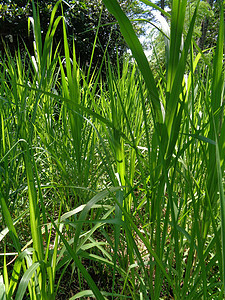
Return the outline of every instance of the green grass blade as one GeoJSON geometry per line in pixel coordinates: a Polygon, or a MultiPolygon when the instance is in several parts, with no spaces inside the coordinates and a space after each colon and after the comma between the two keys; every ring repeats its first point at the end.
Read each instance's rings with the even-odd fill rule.
{"type": "MultiPolygon", "coordinates": [[[[184,49],[181,54],[181,58],[179,58],[180,54],[180,50],[182,38],[181,34],[180,39],[174,38],[174,40],[171,39],[170,48],[178,48],[179,43],[179,47],[176,54],[173,50],[171,54],[173,57],[169,58],[172,60],[171,64],[172,64],[173,60],[178,60],[176,64],[169,66],[168,73],[169,78],[167,82],[167,90],[166,115],[165,121],[170,144],[168,152],[170,152],[166,155],[171,155],[174,146],[177,140],[181,122],[181,113],[183,106],[178,110],[178,106],[180,94],[183,88],[182,86],[187,58],[191,44],[195,21],[197,16],[198,7],[199,1],[198,2],[195,11],[192,18],[191,22],[186,39],[184,45],[184,49]]],[[[183,11],[179,18],[184,18],[183,11]]],[[[177,24],[177,26],[182,26],[182,24],[177,24]]],[[[171,17],[177,17],[176,15],[171,17]]]]}
{"type": "Polygon", "coordinates": [[[66,240],[60,231],[57,226],[54,222],[52,218],[51,219],[52,223],[54,226],[57,232],[61,238],[67,250],[71,257],[74,261],[76,265],[76,266],[80,271],[86,280],[88,284],[92,290],[97,299],[104,300],[104,298],[98,288],[90,275],[82,264],[80,260],[77,255],[73,249],[66,240]]]}
{"type": "Polygon", "coordinates": [[[223,280],[223,284],[224,294],[225,296],[225,201],[223,184],[223,180],[221,167],[220,162],[220,156],[218,142],[217,137],[216,139],[216,162],[218,177],[219,192],[220,198],[220,202],[221,220],[221,228],[222,246],[222,263],[223,267],[222,268],[223,272],[222,276],[223,280]]]}
{"type": "Polygon", "coordinates": [[[38,258],[39,260],[43,260],[44,257],[43,252],[43,245],[41,229],[40,217],[40,213],[38,203],[37,193],[35,185],[35,180],[33,171],[33,167],[32,163],[34,163],[34,161],[31,156],[27,143],[24,143],[23,148],[25,152],[24,157],[24,161],[27,175],[28,185],[28,190],[30,213],[30,217],[31,231],[33,242],[34,248],[37,252],[38,258]]]}
{"type": "Polygon", "coordinates": [[[40,263],[38,262],[33,263],[29,269],[24,273],[23,277],[22,277],[20,282],[18,288],[15,298],[15,300],[19,300],[23,299],[25,293],[28,285],[34,273],[38,268],[40,265],[40,263]]]}
{"type": "MultiPolygon", "coordinates": [[[[224,77],[223,64],[224,42],[224,10],[223,5],[221,0],[220,2],[220,17],[219,30],[217,42],[216,49],[213,60],[213,71],[211,91],[211,100],[209,104],[208,102],[209,109],[212,113],[213,117],[210,118],[210,129],[208,134],[208,138],[213,140],[216,134],[218,140],[219,146],[219,153],[223,152],[225,148],[225,135],[224,130],[225,126],[224,117],[224,105],[223,101],[224,91],[224,77]]],[[[217,197],[218,187],[218,175],[215,166],[216,149],[214,145],[208,144],[208,171],[207,186],[209,197],[211,200],[212,209],[214,210],[217,203],[218,195],[217,197]]],[[[204,239],[208,232],[210,221],[208,217],[209,213],[209,210],[206,206],[205,210],[205,214],[204,239]]],[[[224,168],[224,155],[220,155],[221,163],[221,168],[224,168]]]]}
{"type": "Polygon", "coordinates": [[[97,202],[102,200],[106,197],[111,193],[115,192],[121,189],[120,187],[114,187],[116,188],[111,188],[108,190],[104,190],[93,197],[85,206],[80,215],[79,220],[80,223],[77,226],[74,238],[74,248],[76,251],[77,246],[79,245],[79,241],[82,228],[84,222],[89,211],[97,202]]]}
{"type": "Polygon", "coordinates": [[[179,61],[180,54],[182,50],[182,40],[183,28],[185,17],[185,12],[186,8],[187,0],[173,0],[172,5],[171,29],[170,34],[170,48],[169,61],[167,75],[167,92],[170,92],[172,89],[179,61]]]}
{"type": "Polygon", "coordinates": [[[4,282],[3,277],[4,276],[0,275],[0,299],[2,300],[6,300],[6,295],[4,282]]]}
{"type": "Polygon", "coordinates": [[[9,233],[11,237],[15,248],[18,253],[20,253],[21,249],[20,243],[14,226],[13,221],[10,214],[9,210],[7,206],[4,198],[0,190],[0,201],[3,214],[6,224],[9,230],[9,233]]]}
{"type": "Polygon", "coordinates": [[[5,289],[7,294],[9,287],[9,279],[7,267],[6,254],[5,255],[6,251],[6,247],[4,244],[4,259],[3,270],[3,274],[5,285],[5,289]]]}
{"type": "Polygon", "coordinates": [[[140,0],[140,1],[149,6],[155,9],[161,13],[163,15],[168,18],[171,18],[171,15],[169,13],[162,9],[154,3],[150,1],[146,0],[140,0]]]}
{"type": "Polygon", "coordinates": [[[144,53],[142,46],[135,33],[131,23],[127,17],[122,10],[120,6],[116,0],[103,0],[103,1],[108,9],[115,17],[118,21],[120,26],[121,31],[128,45],[132,52],[134,57],[136,60],[144,79],[149,92],[156,117],[157,122],[162,123],[162,115],[159,97],[158,92],[154,78],[147,59],[144,53]]]}

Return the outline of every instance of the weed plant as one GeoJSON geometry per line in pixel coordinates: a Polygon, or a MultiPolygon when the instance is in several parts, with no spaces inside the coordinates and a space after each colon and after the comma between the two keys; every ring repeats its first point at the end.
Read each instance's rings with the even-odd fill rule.
{"type": "Polygon", "coordinates": [[[161,72],[153,72],[130,22],[116,0],[102,0],[118,21],[122,33],[136,61],[125,59],[122,67],[112,70],[106,50],[102,65],[106,64],[107,71],[106,82],[101,79],[101,68],[93,73],[92,62],[86,70],[81,69],[76,54],[76,44],[69,48],[64,17],[55,17],[56,10],[61,8],[60,1],[54,7],[46,36],[42,37],[38,8],[33,4],[33,17],[29,19],[28,26],[34,33],[34,57],[29,52],[20,54],[20,48],[12,58],[9,50],[0,60],[0,211],[1,232],[0,299],[59,299],[66,280],[71,283],[64,298],[72,300],[93,297],[97,299],[224,299],[225,259],[224,154],[225,137],[224,110],[224,24],[223,1],[220,1],[220,24],[216,49],[211,49],[213,62],[196,45],[193,35],[199,0],[192,16],[188,30],[184,30],[185,11],[189,4],[187,0],[173,0],[171,14],[165,12],[148,0],[141,1],[159,11],[167,17],[170,35],[165,37],[166,45],[165,71],[161,66],[156,66],[161,72]],[[57,49],[53,51],[53,38],[58,26],[63,26],[63,42],[57,47],[63,47],[65,56],[59,57],[57,49]]]}

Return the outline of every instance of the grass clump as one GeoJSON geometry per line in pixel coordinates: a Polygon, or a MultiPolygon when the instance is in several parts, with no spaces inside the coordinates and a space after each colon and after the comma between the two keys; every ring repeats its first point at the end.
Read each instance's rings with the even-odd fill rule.
{"type": "MultiPolygon", "coordinates": [[[[199,2],[198,0],[188,30],[184,24],[187,1],[173,0],[171,14],[166,13],[170,27],[170,36],[166,38],[166,63],[159,73],[153,72],[146,58],[130,22],[115,0],[103,0],[110,12],[115,15],[136,62],[125,59],[122,66],[118,63],[117,69],[112,69],[106,52],[105,59],[107,74],[105,82],[101,77],[101,68],[93,73],[91,63],[87,70],[82,70],[76,57],[75,44],[69,48],[65,23],[63,17],[55,17],[60,1],[54,7],[45,39],[41,36],[40,20],[37,9],[33,3],[33,18],[28,19],[34,33],[34,57],[29,52],[21,54],[19,48],[14,57],[9,54],[1,58],[0,87],[0,169],[1,241],[5,242],[1,246],[0,299],[77,299],[94,297],[100,299],[224,299],[224,240],[224,137],[224,81],[223,58],[224,29],[222,0],[218,39],[212,63],[196,45],[193,37],[199,2]],[[57,26],[63,26],[63,42],[64,56],[60,57],[52,45],[57,26]]],[[[156,5],[148,1],[142,1],[156,9],[156,5]]]]}

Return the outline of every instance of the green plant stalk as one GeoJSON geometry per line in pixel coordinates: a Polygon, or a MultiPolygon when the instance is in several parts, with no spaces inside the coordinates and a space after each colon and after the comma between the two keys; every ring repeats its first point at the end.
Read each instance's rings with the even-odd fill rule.
{"type": "MultiPolygon", "coordinates": [[[[0,196],[1,204],[3,215],[5,219],[6,224],[9,230],[9,233],[12,239],[14,246],[18,252],[19,257],[20,256],[21,250],[19,239],[14,226],[13,223],[11,216],[7,207],[5,203],[5,201],[0,191],[0,196]]],[[[13,266],[12,276],[8,287],[6,290],[7,297],[10,299],[14,293],[18,284],[21,270],[21,265],[23,268],[25,272],[26,270],[26,266],[24,261],[18,258],[15,263],[14,268],[13,266]]],[[[6,281],[7,280],[5,276],[6,276],[6,272],[4,276],[6,281]]]]}
{"type": "MultiPolygon", "coordinates": [[[[75,238],[68,242],[60,253],[62,258],[67,248],[71,250],[70,257],[65,264],[65,270],[72,257],[90,259],[104,264],[103,257],[89,254],[88,250],[94,245],[108,258],[108,264],[114,268],[114,279],[119,271],[124,282],[122,294],[131,294],[133,298],[138,297],[159,299],[161,291],[171,293],[163,283],[171,285],[176,300],[188,297],[195,299],[213,297],[223,297],[218,291],[222,284],[218,279],[224,278],[224,218],[223,172],[224,168],[225,126],[223,120],[223,85],[224,75],[222,69],[222,21],[220,21],[220,30],[214,62],[214,70],[212,83],[210,65],[207,63],[208,73],[196,67],[200,58],[205,56],[201,53],[195,58],[192,50],[191,74],[187,92],[183,84],[183,68],[188,57],[179,53],[180,49],[177,36],[173,41],[175,54],[171,56],[180,58],[175,65],[171,62],[169,91],[166,96],[167,83],[162,77],[157,87],[160,91],[159,96],[166,109],[166,126],[158,125],[157,118],[152,122],[150,102],[146,103],[146,96],[141,97],[146,136],[141,141],[144,151],[140,153],[136,130],[139,126],[133,125],[134,115],[124,100],[129,93],[122,92],[127,88],[133,91],[131,85],[119,84],[122,78],[113,76],[114,118],[104,117],[101,110],[94,109],[86,99],[96,100],[93,90],[89,89],[90,82],[85,82],[80,92],[82,101],[76,104],[69,94],[53,95],[52,88],[53,80],[48,81],[44,76],[34,75],[30,90],[24,86],[26,81],[20,60],[16,59],[17,68],[13,67],[14,62],[9,60],[7,68],[7,78],[11,78],[8,86],[3,79],[0,91],[13,104],[1,104],[1,153],[3,157],[0,162],[5,169],[21,152],[11,155],[17,144],[32,132],[32,138],[27,142],[22,141],[22,149],[30,163],[24,161],[21,172],[27,171],[30,204],[36,202],[36,208],[42,201],[42,193],[37,170],[39,161],[35,162],[38,153],[33,150],[39,147],[49,152],[47,163],[51,162],[53,155],[65,178],[67,174],[66,164],[69,156],[65,154],[68,146],[73,147],[71,140],[71,122],[66,119],[68,115],[86,114],[98,120],[96,133],[100,136],[107,126],[111,134],[118,143],[118,152],[114,151],[115,156],[120,158],[120,151],[124,157],[124,171],[116,165],[117,171],[125,181],[126,187],[123,192],[131,193],[124,201],[121,190],[117,190],[115,212],[115,218],[104,220],[106,224],[115,224],[115,237],[107,236],[107,241],[112,238],[109,249],[113,248],[115,256],[106,249],[100,250],[101,245],[92,238],[94,226],[86,233],[87,224],[92,224],[92,220],[86,220],[90,213],[87,209],[80,219],[73,223],[69,218],[67,224],[68,234],[71,235],[70,224],[76,227],[75,238]],[[65,123],[65,135],[56,136],[60,128],[56,122],[52,128],[41,124],[46,115],[51,115],[51,99],[64,102],[60,117],[61,124],[63,111],[66,105],[65,123]],[[118,257],[115,252],[120,248],[121,227],[127,232],[123,247],[131,249],[138,264],[130,265],[131,259],[124,268],[118,266],[118,257]],[[133,202],[125,201],[131,197],[135,165],[135,153],[138,160],[138,176],[141,172],[140,196],[131,198],[133,202]],[[206,239],[202,241],[202,230],[206,224],[201,216],[206,206],[209,222],[206,239]],[[219,197],[211,204],[213,192],[220,191],[221,220],[218,216],[219,197]],[[209,171],[210,167],[215,166],[216,158],[216,175],[212,182],[209,171]],[[138,249],[139,242],[147,248],[143,253],[138,249]],[[133,275],[136,268],[140,275],[138,282],[133,275]],[[174,111],[174,116],[170,120],[169,109],[170,105],[174,111]],[[161,144],[169,131],[166,147],[161,144]],[[205,166],[208,168],[207,183],[205,181],[205,166]],[[82,98],[84,86],[88,97],[82,98]],[[4,106],[11,107],[11,111],[3,111],[4,106]],[[31,123],[27,114],[33,111],[31,123]],[[215,266],[219,268],[218,275],[213,272],[215,266]],[[64,149],[64,157],[56,148],[64,149]],[[135,217],[128,212],[135,208],[135,217]],[[204,75],[207,75],[207,83],[204,87],[204,75]],[[18,131],[12,136],[12,126],[18,131]],[[222,235],[222,252],[219,236],[222,235]],[[166,99],[171,101],[166,108],[166,99]],[[200,109],[204,113],[202,118],[199,113],[200,109]],[[36,78],[40,84],[36,88],[36,78]],[[204,97],[208,110],[204,107],[204,97]],[[122,223],[122,213],[126,222],[122,223]],[[59,143],[61,137],[64,144],[59,143]],[[122,117],[120,122],[119,111],[122,117]]],[[[53,296],[55,271],[61,264],[60,258],[56,262],[57,246],[52,257],[48,248],[43,259],[47,265],[50,287],[48,297],[53,296]],[[53,266],[50,273],[49,262],[53,266]]],[[[35,286],[38,271],[45,279],[45,267],[32,262],[30,257],[30,269],[26,274],[30,297],[36,299],[35,286]]],[[[110,160],[107,155],[109,136],[105,146],[99,137],[99,157],[106,170],[109,184],[117,185],[112,170],[106,165],[110,160]],[[103,147],[105,152],[101,153],[103,147]]],[[[0,194],[4,209],[4,219],[10,217],[10,208],[6,192],[1,189],[0,194]]],[[[15,275],[21,268],[16,262],[9,286],[14,278],[13,290],[18,286],[21,294],[26,286],[19,286],[19,278],[15,275]]],[[[0,184],[9,184],[9,191],[16,191],[10,184],[14,176],[8,169],[3,175],[7,179],[0,184]]],[[[91,206],[90,215],[96,217],[93,222],[100,222],[101,209],[91,206]]],[[[85,145],[80,152],[81,170],[86,162],[82,161],[92,146],[85,145]]],[[[58,72],[51,65],[51,59],[48,55],[45,70],[48,74],[58,72]]],[[[179,27],[174,29],[180,30],[182,21],[175,10],[172,16],[172,24],[176,15],[179,27]]],[[[64,86],[69,90],[67,72],[64,68],[64,86]]],[[[176,2],[173,8],[182,11],[184,2],[176,2]]],[[[94,284],[81,267],[81,272],[89,281],[91,288],[95,289],[94,284]]],[[[22,177],[22,184],[24,179],[17,165],[15,169],[16,178],[22,177]]],[[[186,47],[183,51],[187,53],[191,45],[189,32],[186,47]]],[[[83,292],[76,296],[93,295],[93,292],[83,292]]],[[[48,176],[56,166],[52,166],[43,176],[48,176]]],[[[105,95],[97,91],[100,103],[105,95]]],[[[47,248],[50,243],[51,233],[47,235],[47,248]]],[[[56,224],[59,231],[63,237],[60,225],[56,224]]],[[[68,197],[66,185],[64,198],[68,197]]],[[[88,134],[85,128],[81,136],[88,134]]],[[[113,292],[117,288],[114,282],[113,292]]],[[[10,234],[14,231],[8,220],[11,227],[10,234]]],[[[143,89],[143,81],[139,79],[143,89]]],[[[15,296],[9,292],[9,297],[15,296]]],[[[73,67],[71,62],[71,75],[73,67]]],[[[99,295],[97,289],[95,296],[99,295]]]]}
{"type": "Polygon", "coordinates": [[[101,293],[93,280],[87,271],[82,264],[78,256],[78,251],[80,246],[82,242],[82,239],[80,240],[81,233],[83,224],[84,224],[87,214],[92,207],[98,202],[102,200],[111,193],[119,190],[120,188],[116,187],[118,188],[111,188],[110,191],[106,190],[103,191],[93,197],[82,209],[82,211],[79,218],[79,224],[78,222],[73,242],[73,247],[71,247],[69,243],[66,240],[60,231],[58,226],[55,223],[51,217],[51,219],[52,223],[63,242],[69,254],[84,277],[87,281],[90,287],[95,295],[97,299],[104,299],[101,293]]]}
{"type": "Polygon", "coordinates": [[[9,280],[7,267],[6,254],[5,256],[6,250],[6,245],[4,245],[4,256],[3,271],[3,276],[5,284],[5,288],[6,294],[7,294],[9,287],[9,280]]]}
{"type": "MultiPolygon", "coordinates": [[[[36,252],[34,254],[34,262],[39,261],[43,261],[44,257],[43,240],[41,231],[40,212],[38,204],[37,189],[36,191],[34,173],[33,167],[34,161],[30,153],[30,150],[28,145],[25,141],[22,147],[22,148],[24,152],[24,163],[26,171],[28,184],[29,212],[30,210],[30,221],[31,233],[33,242],[33,246],[36,252]]],[[[44,290],[45,282],[44,272],[40,274],[39,278],[40,282],[40,286],[42,290],[43,294],[45,294],[45,288],[44,290]]]]}
{"type": "MultiPolygon", "coordinates": [[[[65,91],[65,96],[73,102],[80,105],[80,94],[81,96],[79,85],[79,70],[77,67],[76,57],[75,50],[75,45],[73,42],[73,50],[72,65],[71,62],[69,52],[69,48],[66,30],[65,20],[63,23],[64,46],[66,67],[67,83],[64,76],[62,77],[64,88],[67,87],[65,91]]],[[[78,174],[82,172],[81,167],[82,164],[81,159],[81,149],[82,125],[83,121],[81,116],[73,112],[73,108],[70,106],[68,111],[71,129],[71,133],[73,140],[73,144],[75,151],[76,161],[78,170],[78,174]]],[[[62,71],[62,65],[61,67],[61,73],[62,71]]]]}
{"type": "Polygon", "coordinates": [[[129,20],[124,13],[116,0],[110,1],[112,0],[105,0],[103,1],[110,12],[115,16],[119,23],[121,31],[127,43],[133,54],[133,55],[137,62],[145,81],[149,94],[150,94],[152,106],[158,123],[161,124],[163,121],[162,113],[160,103],[158,92],[154,79],[153,75],[146,57],[143,50],[140,42],[137,37],[131,24],[129,20]]]}
{"type": "Polygon", "coordinates": [[[11,215],[9,211],[4,198],[1,191],[0,192],[0,196],[1,206],[4,218],[7,226],[9,230],[9,233],[12,239],[14,246],[15,247],[17,252],[20,253],[21,249],[20,243],[15,228],[13,224],[13,219],[12,221],[11,215]]]}
{"type": "MultiPolygon", "coordinates": [[[[157,253],[159,256],[164,245],[160,245],[160,238],[161,201],[165,185],[167,188],[169,199],[169,205],[172,215],[173,235],[175,239],[175,251],[178,273],[178,278],[180,278],[180,259],[178,237],[176,226],[177,221],[175,217],[172,192],[173,186],[167,175],[173,151],[178,139],[184,104],[178,105],[179,99],[182,95],[182,88],[183,78],[187,56],[191,41],[198,5],[197,6],[191,24],[184,47],[180,59],[180,50],[182,43],[182,36],[185,12],[187,1],[181,1],[174,0],[173,3],[170,47],[168,72],[167,75],[167,86],[166,117],[165,124],[162,125],[161,112],[159,108],[159,98],[154,79],[151,75],[152,73],[149,67],[146,63],[145,57],[138,41],[128,20],[120,8],[117,1],[104,1],[109,10],[114,14],[120,24],[121,30],[127,42],[130,47],[145,80],[147,88],[151,90],[150,94],[153,111],[154,124],[156,132],[156,142],[160,147],[160,153],[156,165],[158,168],[158,174],[155,182],[160,181],[158,184],[160,188],[156,194],[156,206],[154,209],[157,217],[156,234],[155,242],[157,246],[157,253]]],[[[154,297],[158,297],[160,290],[160,271],[157,271],[156,293],[154,297]]]]}
{"type": "MultiPolygon", "coordinates": [[[[40,92],[38,91],[36,95],[31,118],[32,122],[31,126],[29,128],[29,123],[27,122],[25,113],[21,120],[20,133],[19,131],[20,136],[24,138],[24,142],[22,144],[22,148],[24,159],[24,164],[27,177],[30,218],[30,225],[33,244],[35,251],[33,255],[33,264],[37,261],[42,262],[44,259],[44,253],[40,217],[40,212],[38,200],[39,199],[37,190],[35,184],[35,177],[38,182],[36,166],[33,155],[32,144],[34,129],[34,125],[38,107],[38,103],[40,99],[40,92]],[[28,135],[30,140],[26,141],[26,140],[28,135]]],[[[33,27],[35,40],[36,44],[35,48],[36,52],[36,60],[38,67],[36,75],[39,83],[39,87],[42,86],[44,90],[47,84],[45,71],[50,61],[52,40],[60,18],[59,18],[53,23],[55,13],[59,2],[54,8],[51,17],[49,28],[45,40],[43,48],[43,53],[42,51],[41,32],[39,16],[33,2],[33,27]]],[[[41,264],[39,270],[39,265],[37,265],[38,271],[39,287],[43,299],[46,299],[46,272],[44,264],[41,264]]],[[[18,67],[19,81],[23,78],[21,75],[21,64],[19,59],[18,62],[18,67]]],[[[18,94],[21,94],[20,99],[22,100],[24,96],[22,93],[20,84],[18,86],[18,94]]],[[[43,217],[46,224],[45,213],[43,208],[43,217]]],[[[41,200],[41,204],[43,204],[42,198],[40,194],[41,200]]],[[[40,185],[39,187],[39,193],[41,193],[40,185]]],[[[46,238],[48,237],[47,230],[46,232],[46,238]]],[[[25,106],[27,102],[23,100],[25,106]]],[[[21,80],[19,83],[23,83],[21,80]]]]}
{"type": "MultiPolygon", "coordinates": [[[[225,297],[225,201],[223,184],[223,180],[221,166],[221,162],[219,148],[217,136],[215,133],[216,144],[216,162],[218,179],[219,191],[220,198],[220,202],[221,222],[221,228],[222,248],[222,272],[221,276],[223,281],[223,293],[225,297]]],[[[215,127],[215,131],[216,133],[216,125],[215,127]]]]}
{"type": "MultiPolygon", "coordinates": [[[[223,62],[224,44],[224,9],[222,1],[220,1],[220,21],[218,37],[216,49],[213,62],[213,75],[211,97],[211,109],[213,114],[214,120],[210,119],[210,129],[208,137],[213,140],[216,133],[218,139],[219,147],[220,151],[225,149],[225,137],[224,130],[225,126],[224,123],[223,108],[224,104],[223,100],[224,82],[223,62]]],[[[210,199],[211,199],[212,208],[214,209],[218,198],[217,196],[218,188],[218,176],[217,172],[218,170],[214,167],[215,165],[216,150],[214,145],[209,144],[208,151],[209,151],[208,172],[207,187],[210,199]]],[[[206,238],[210,224],[209,211],[206,206],[204,214],[205,214],[204,238],[206,238]]],[[[222,171],[223,172],[224,157],[220,155],[222,171]]]]}

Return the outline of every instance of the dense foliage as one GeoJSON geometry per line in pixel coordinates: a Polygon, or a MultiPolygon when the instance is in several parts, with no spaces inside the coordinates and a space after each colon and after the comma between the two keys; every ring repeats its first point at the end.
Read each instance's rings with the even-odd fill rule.
{"type": "MultiPolygon", "coordinates": [[[[194,35],[197,39],[198,46],[202,49],[208,49],[214,47],[216,43],[219,25],[219,20],[220,6],[219,1],[213,0],[204,0],[200,2],[198,12],[195,25],[194,35]]],[[[188,29],[189,22],[188,19],[190,19],[193,14],[195,6],[198,1],[194,0],[189,0],[186,13],[186,25],[188,29]]],[[[170,10],[172,6],[172,0],[160,0],[155,2],[163,9],[170,10]]]]}
{"type": "MultiPolygon", "coordinates": [[[[127,49],[127,46],[117,24],[116,19],[108,12],[101,0],[87,1],[78,1],[70,0],[62,3],[64,15],[67,27],[69,46],[72,47],[73,40],[75,40],[77,57],[81,65],[84,66],[90,62],[94,43],[97,33],[98,38],[95,45],[95,49],[93,61],[94,65],[100,64],[103,58],[106,48],[112,62],[116,61],[118,55],[121,59],[127,49]]],[[[31,53],[33,50],[33,36],[29,37],[28,33],[27,18],[32,15],[32,1],[23,0],[11,1],[0,1],[0,35],[10,48],[11,52],[17,50],[17,42],[19,42],[20,50],[24,49],[24,43],[31,53]]],[[[41,27],[44,37],[48,29],[51,13],[56,1],[46,1],[40,0],[38,4],[41,23],[41,27]]],[[[131,16],[137,15],[142,13],[142,8],[138,6],[137,1],[125,0],[127,1],[121,1],[128,15],[131,16]]],[[[59,26],[54,37],[54,42],[55,48],[62,40],[62,26],[59,26]]],[[[1,43],[0,51],[4,55],[4,44],[1,43]]],[[[61,15],[60,8],[56,14],[61,15]]],[[[63,48],[61,46],[58,51],[63,48]]]]}
{"type": "Polygon", "coordinates": [[[85,299],[94,297],[99,300],[108,299],[225,299],[225,209],[224,186],[225,155],[224,88],[225,77],[223,65],[224,57],[224,20],[223,1],[218,1],[219,9],[218,34],[215,45],[210,51],[210,56],[196,45],[196,32],[201,4],[195,1],[173,0],[170,12],[159,10],[154,3],[145,1],[150,7],[158,10],[166,17],[169,33],[165,40],[164,62],[156,61],[153,70],[146,57],[130,21],[116,0],[104,0],[106,7],[117,20],[124,38],[132,53],[134,59],[123,58],[122,65],[118,56],[114,63],[104,60],[106,76],[103,82],[98,63],[90,60],[84,69],[79,63],[75,43],[69,44],[69,25],[66,18],[61,16],[60,1],[53,8],[46,32],[42,32],[42,28],[35,4],[33,8],[33,19],[29,19],[34,41],[31,57],[29,49],[20,48],[13,54],[8,50],[0,58],[0,252],[0,299],[11,300],[85,299]],[[54,40],[58,27],[62,35],[61,51],[55,47],[54,40]],[[191,17],[187,18],[187,12],[191,10],[191,17]]]}

